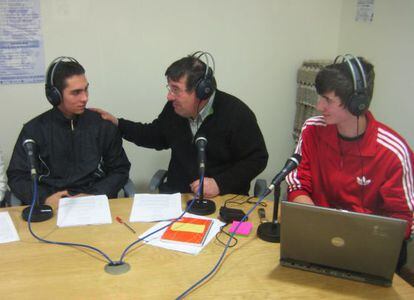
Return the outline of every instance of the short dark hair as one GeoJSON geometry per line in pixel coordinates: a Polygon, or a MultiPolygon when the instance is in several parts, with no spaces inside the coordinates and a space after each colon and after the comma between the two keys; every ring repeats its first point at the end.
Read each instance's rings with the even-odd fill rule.
{"type": "MultiPolygon", "coordinates": [[[[189,91],[193,91],[200,80],[205,76],[206,72],[207,65],[202,61],[198,58],[191,55],[189,55],[178,60],[171,64],[166,70],[165,75],[169,80],[175,81],[179,81],[183,76],[187,76],[186,89],[189,91]]],[[[210,74],[213,74],[211,79],[213,88],[216,89],[217,85],[213,72],[209,65],[209,70],[210,74]]]]}
{"type": "MultiPolygon", "coordinates": [[[[353,79],[351,71],[347,62],[342,62],[340,63],[332,64],[325,67],[320,71],[318,73],[315,79],[315,84],[316,90],[319,95],[322,95],[328,92],[335,92],[335,95],[339,97],[342,105],[346,105],[354,91],[353,79]]],[[[365,74],[367,85],[366,92],[370,103],[373,94],[375,74],[374,70],[374,66],[362,57],[358,57],[359,60],[363,68],[365,74]]]]}
{"type": "Polygon", "coordinates": [[[47,73],[48,80],[47,84],[51,84],[53,81],[53,86],[57,88],[62,95],[63,91],[66,87],[66,79],[75,75],[81,75],[85,74],[85,70],[82,65],[74,61],[58,61],[49,67],[48,74],[47,73]],[[53,76],[51,79],[51,73],[55,65],[56,65],[53,76]]]}

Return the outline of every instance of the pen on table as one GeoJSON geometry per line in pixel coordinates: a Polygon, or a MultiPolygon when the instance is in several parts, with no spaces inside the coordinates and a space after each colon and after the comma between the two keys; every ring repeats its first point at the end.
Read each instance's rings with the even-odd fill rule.
{"type": "Polygon", "coordinates": [[[124,222],[123,221],[118,215],[116,218],[116,219],[118,222],[124,225],[135,234],[136,234],[136,231],[126,223],[124,222]]]}

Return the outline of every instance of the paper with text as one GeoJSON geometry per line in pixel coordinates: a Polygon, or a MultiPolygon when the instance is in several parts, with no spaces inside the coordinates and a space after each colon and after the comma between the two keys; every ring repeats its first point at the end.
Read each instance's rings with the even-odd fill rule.
{"type": "Polygon", "coordinates": [[[19,241],[20,239],[17,233],[16,229],[8,212],[0,212],[0,243],[6,243],[15,241],[19,241]]]}
{"type": "Polygon", "coordinates": [[[110,211],[108,199],[106,195],[100,195],[96,196],[91,196],[71,198],[60,198],[57,221],[57,226],[61,227],[74,226],[97,224],[105,224],[112,223],[111,213],[110,211]]]}
{"type": "Polygon", "coordinates": [[[179,217],[182,213],[181,196],[180,192],[175,194],[135,194],[132,208],[130,218],[130,222],[149,222],[167,220],[173,219],[179,217]]]}

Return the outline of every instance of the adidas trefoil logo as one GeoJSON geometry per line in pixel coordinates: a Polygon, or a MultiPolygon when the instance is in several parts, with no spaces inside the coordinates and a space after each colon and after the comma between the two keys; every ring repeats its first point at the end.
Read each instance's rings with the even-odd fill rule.
{"type": "Polygon", "coordinates": [[[357,183],[362,186],[366,186],[370,184],[371,183],[371,179],[368,179],[364,176],[360,177],[355,178],[357,179],[357,183]]]}

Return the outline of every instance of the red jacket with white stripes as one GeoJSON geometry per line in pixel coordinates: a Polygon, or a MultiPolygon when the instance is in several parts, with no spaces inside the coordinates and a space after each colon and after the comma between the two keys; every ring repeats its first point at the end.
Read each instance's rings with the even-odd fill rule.
{"type": "Polygon", "coordinates": [[[298,168],[290,173],[286,179],[288,186],[288,198],[291,202],[297,195],[309,195],[316,205],[342,209],[358,212],[380,215],[403,219],[408,221],[406,237],[409,237],[413,217],[414,197],[413,174],[414,156],[412,151],[402,137],[392,129],[381,123],[376,121],[371,113],[367,112],[367,128],[362,138],[353,141],[349,141],[339,138],[336,125],[326,125],[324,117],[320,116],[311,118],[304,123],[299,141],[295,152],[302,155],[302,160],[298,168]]]}

